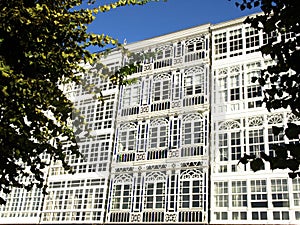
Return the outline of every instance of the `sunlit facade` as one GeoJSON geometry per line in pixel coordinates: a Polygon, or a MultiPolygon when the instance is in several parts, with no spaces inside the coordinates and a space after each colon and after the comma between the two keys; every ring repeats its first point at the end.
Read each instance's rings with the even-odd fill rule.
{"type": "MultiPolygon", "coordinates": [[[[284,110],[269,113],[262,104],[263,92],[262,88],[251,81],[252,77],[258,75],[260,70],[273,63],[269,58],[263,58],[257,49],[269,41],[281,38],[293,38],[289,35],[264,34],[244,25],[243,18],[214,25],[207,24],[127,45],[128,50],[138,54],[153,52],[150,56],[140,60],[138,71],[132,77],[137,81],[127,86],[114,86],[99,75],[104,68],[96,65],[90,68],[90,73],[83,75],[88,83],[93,84],[102,90],[105,101],[96,101],[88,91],[81,87],[71,87],[68,91],[80,111],[85,117],[85,129],[90,129],[93,137],[82,137],[78,139],[83,158],[68,157],[75,174],[65,174],[59,164],[54,164],[49,168],[48,185],[48,195],[44,195],[38,190],[27,192],[16,189],[7,198],[9,204],[0,207],[0,223],[5,224],[31,223],[52,224],[180,224],[300,224],[300,178],[292,179],[288,178],[287,171],[271,171],[267,163],[263,170],[255,173],[251,171],[249,165],[238,164],[239,158],[245,154],[257,154],[261,151],[271,154],[275,154],[272,144],[289,143],[284,134],[272,135],[272,127],[292,122],[299,123],[300,119],[284,110]]],[[[129,61],[114,50],[104,61],[110,71],[114,71],[129,61]]]]}

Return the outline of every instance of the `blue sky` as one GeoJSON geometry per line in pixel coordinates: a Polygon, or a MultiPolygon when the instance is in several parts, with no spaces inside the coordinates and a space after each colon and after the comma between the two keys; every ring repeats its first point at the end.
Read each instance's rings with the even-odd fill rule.
{"type": "MultiPolygon", "coordinates": [[[[104,33],[116,38],[121,42],[126,38],[127,42],[130,43],[176,31],[195,26],[207,23],[217,23],[241,17],[259,11],[259,8],[242,11],[236,7],[234,3],[236,0],[169,0],[166,2],[151,2],[143,6],[130,6],[122,7],[103,13],[98,14],[96,19],[89,27],[89,31],[100,34],[104,33]]],[[[114,2],[117,0],[98,0],[99,4],[110,2],[114,2]]]]}

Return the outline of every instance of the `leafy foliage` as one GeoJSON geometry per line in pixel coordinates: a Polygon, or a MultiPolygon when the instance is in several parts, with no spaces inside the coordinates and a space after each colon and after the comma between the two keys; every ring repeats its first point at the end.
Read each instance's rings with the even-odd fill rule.
{"type": "MultiPolygon", "coordinates": [[[[242,10],[260,6],[263,13],[254,17],[245,19],[245,23],[250,23],[252,27],[263,30],[267,34],[278,35],[279,37],[262,46],[260,50],[263,55],[269,55],[276,63],[265,70],[262,70],[260,77],[254,78],[253,81],[258,83],[262,86],[269,85],[265,92],[264,101],[268,110],[283,108],[289,108],[295,116],[300,116],[300,68],[299,64],[300,58],[300,17],[299,13],[300,7],[300,0],[244,0],[241,2],[236,2],[236,6],[242,10]]],[[[262,153],[260,158],[247,159],[244,157],[241,162],[253,161],[254,162],[260,161],[251,167],[254,171],[258,170],[261,165],[261,158],[268,161],[273,169],[289,169],[292,171],[289,175],[293,178],[300,175],[299,169],[300,159],[300,148],[299,144],[300,126],[295,124],[288,123],[284,132],[288,139],[296,141],[289,144],[275,146],[276,156],[272,157],[262,153]]],[[[274,135],[284,129],[282,128],[273,128],[274,135]]]]}
{"type": "MultiPolygon", "coordinates": [[[[129,5],[142,5],[152,0],[120,0],[110,4],[95,7],[90,0],[88,8],[83,8],[83,0],[0,0],[0,136],[0,192],[10,193],[12,187],[25,188],[29,190],[35,185],[42,188],[45,182],[45,169],[51,161],[61,160],[64,169],[69,170],[70,168],[66,161],[64,151],[63,142],[71,143],[69,149],[73,154],[79,155],[74,132],[68,125],[74,107],[60,87],[70,82],[81,83],[78,73],[86,71],[79,62],[89,63],[91,64],[100,58],[102,54],[92,54],[86,48],[92,45],[102,48],[109,44],[120,46],[116,40],[105,34],[87,33],[87,25],[93,22],[97,13],[106,12],[114,8],[129,5]],[[47,161],[45,155],[51,156],[47,161]]],[[[119,72],[122,76],[132,70],[131,66],[119,72]]],[[[0,198],[0,204],[5,203],[4,199],[0,198]]],[[[118,79],[118,74],[113,79],[118,79]]]]}

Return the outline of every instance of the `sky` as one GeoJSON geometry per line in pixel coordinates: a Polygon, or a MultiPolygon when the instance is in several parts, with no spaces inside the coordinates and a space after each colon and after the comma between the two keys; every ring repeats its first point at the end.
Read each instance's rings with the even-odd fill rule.
{"type": "MultiPolygon", "coordinates": [[[[98,14],[95,21],[88,27],[88,31],[99,34],[104,33],[118,39],[122,44],[125,38],[128,44],[130,43],[158,36],[180,30],[208,23],[212,23],[214,24],[248,15],[252,13],[259,12],[259,8],[242,11],[234,5],[236,0],[227,1],[229,0],[169,0],[166,2],[151,2],[142,6],[128,6],[122,7],[103,13],[98,14]]],[[[118,1],[116,0],[98,0],[99,4],[118,1]]],[[[91,49],[91,51],[97,51],[97,49],[91,49]]]]}

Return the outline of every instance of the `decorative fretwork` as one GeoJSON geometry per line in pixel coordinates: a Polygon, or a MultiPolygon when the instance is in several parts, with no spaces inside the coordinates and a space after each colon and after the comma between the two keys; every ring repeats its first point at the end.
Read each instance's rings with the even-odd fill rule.
{"type": "Polygon", "coordinates": [[[173,223],[177,222],[177,214],[175,213],[166,213],[165,216],[165,222],[175,222],[173,223]]]}
{"type": "Polygon", "coordinates": [[[136,153],[136,158],[135,159],[136,161],[145,160],[146,158],[146,154],[144,153],[136,153]]]}
{"type": "Polygon", "coordinates": [[[190,161],[192,162],[181,163],[181,167],[185,167],[183,168],[188,167],[198,167],[198,170],[202,171],[201,167],[203,166],[204,162],[200,161],[190,161]]]}
{"type": "Polygon", "coordinates": [[[161,73],[163,74],[159,74],[153,77],[153,81],[159,81],[169,79],[171,78],[171,74],[169,73],[161,73]]]}
{"type": "Polygon", "coordinates": [[[141,213],[131,213],[130,222],[134,223],[136,222],[140,223],[138,222],[142,222],[141,221],[142,216],[141,213]]]}
{"type": "Polygon", "coordinates": [[[172,101],[171,104],[171,108],[176,108],[181,107],[181,101],[172,101]]]}
{"type": "Polygon", "coordinates": [[[120,168],[116,168],[115,171],[117,173],[128,173],[132,172],[134,168],[132,167],[124,167],[120,168]]]}
{"type": "Polygon", "coordinates": [[[268,124],[278,124],[283,122],[283,114],[281,114],[277,113],[279,114],[274,114],[268,115],[268,124]]]}
{"type": "Polygon", "coordinates": [[[227,67],[225,68],[220,68],[218,71],[218,75],[220,76],[224,76],[228,74],[228,68],[227,67]]]}
{"type": "Polygon", "coordinates": [[[147,175],[145,180],[147,181],[145,182],[153,182],[164,181],[166,179],[166,175],[162,172],[158,171],[153,171],[155,172],[152,172],[147,175]]]}
{"type": "Polygon", "coordinates": [[[300,122],[300,117],[299,117],[292,113],[288,113],[287,116],[287,120],[289,123],[293,123],[300,122]]]}
{"type": "Polygon", "coordinates": [[[167,167],[167,165],[165,164],[160,164],[158,165],[150,165],[145,168],[149,171],[151,171],[156,170],[161,171],[166,169],[167,167]]]}
{"type": "Polygon", "coordinates": [[[125,123],[127,124],[122,124],[119,129],[120,130],[121,130],[136,129],[137,125],[134,123],[125,123]]]}
{"type": "Polygon", "coordinates": [[[180,178],[183,179],[198,179],[202,178],[202,172],[200,170],[196,169],[188,169],[181,173],[180,178]]]}
{"type": "Polygon", "coordinates": [[[184,70],[184,74],[192,74],[203,73],[204,71],[204,66],[194,66],[196,67],[191,67],[189,68],[184,70]]]}
{"type": "Polygon", "coordinates": [[[230,73],[239,73],[240,71],[240,66],[239,65],[235,65],[235,66],[230,67],[230,73]]]}
{"type": "Polygon", "coordinates": [[[173,150],[169,150],[168,153],[168,158],[174,158],[179,157],[179,150],[177,149],[173,150]]]}
{"type": "Polygon", "coordinates": [[[114,182],[115,184],[124,183],[131,183],[133,179],[134,178],[130,175],[126,174],[121,174],[119,175],[114,178],[114,182]]]}
{"type": "Polygon", "coordinates": [[[229,120],[231,121],[226,121],[221,123],[219,126],[219,130],[228,130],[240,128],[241,126],[239,122],[234,120],[229,120]]]}
{"type": "Polygon", "coordinates": [[[248,120],[249,127],[252,127],[259,126],[263,125],[264,121],[264,120],[263,116],[257,116],[253,117],[249,117],[248,120]]]}

